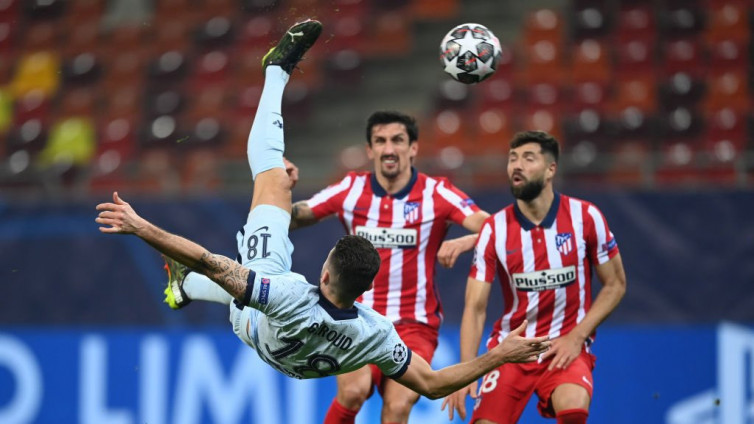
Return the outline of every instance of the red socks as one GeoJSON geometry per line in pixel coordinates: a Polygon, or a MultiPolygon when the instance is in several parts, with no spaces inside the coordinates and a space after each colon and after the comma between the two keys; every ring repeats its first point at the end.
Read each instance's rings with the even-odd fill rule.
{"type": "Polygon", "coordinates": [[[332,402],[326,414],[323,424],[354,424],[355,418],[359,410],[354,411],[346,408],[339,403],[335,397],[332,402]]]}
{"type": "Polygon", "coordinates": [[[586,424],[588,415],[588,411],[583,409],[571,409],[567,410],[563,410],[557,413],[557,424],[586,424]]]}

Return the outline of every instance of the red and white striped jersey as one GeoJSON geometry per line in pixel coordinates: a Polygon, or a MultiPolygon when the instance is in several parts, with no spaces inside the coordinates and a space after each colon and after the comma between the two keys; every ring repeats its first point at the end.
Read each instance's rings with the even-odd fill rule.
{"type": "MultiPolygon", "coordinates": [[[[502,288],[503,314],[495,323],[487,345],[489,349],[497,345],[512,330],[528,319],[526,337],[548,336],[554,338],[567,334],[583,319],[591,304],[591,283],[592,265],[603,264],[618,254],[617,244],[602,213],[592,203],[555,193],[554,201],[547,215],[540,225],[535,225],[523,215],[515,202],[487,219],[479,234],[470,274],[471,278],[491,283],[497,273],[502,288]]],[[[592,335],[587,344],[594,340],[592,335]]]]}
{"type": "Polygon", "coordinates": [[[372,172],[349,172],[341,181],[326,188],[307,201],[317,220],[336,213],[349,234],[361,235],[370,240],[378,250],[382,263],[374,282],[374,287],[357,300],[374,309],[394,322],[401,320],[421,322],[438,329],[442,319],[442,310],[434,280],[437,253],[451,222],[461,225],[465,218],[480,210],[470,198],[444,178],[430,177],[413,169],[410,182],[400,192],[390,195],[379,184],[372,172]]]}

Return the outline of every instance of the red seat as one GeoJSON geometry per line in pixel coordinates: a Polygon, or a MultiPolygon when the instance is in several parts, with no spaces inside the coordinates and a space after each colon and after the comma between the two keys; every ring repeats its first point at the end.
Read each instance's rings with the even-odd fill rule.
{"type": "Polygon", "coordinates": [[[31,120],[36,120],[45,125],[49,124],[50,117],[52,110],[52,106],[49,98],[45,97],[44,93],[38,90],[31,90],[16,100],[14,116],[14,122],[16,127],[20,127],[24,123],[31,120]]]}
{"type": "Polygon", "coordinates": [[[476,114],[477,118],[477,122],[476,126],[477,130],[473,143],[468,150],[475,154],[483,155],[496,154],[506,154],[508,147],[508,143],[512,138],[514,134],[512,118],[512,114],[501,108],[491,106],[479,110],[476,114]]]}
{"type": "Polygon", "coordinates": [[[657,27],[654,10],[651,4],[632,4],[621,4],[620,8],[618,12],[616,34],[618,40],[636,39],[653,40],[657,39],[657,27]]]}
{"type": "Polygon", "coordinates": [[[243,48],[254,48],[267,51],[271,47],[277,42],[279,35],[275,30],[274,18],[269,14],[255,14],[243,23],[239,40],[243,48]]]}
{"type": "Polygon", "coordinates": [[[704,100],[705,109],[709,111],[723,108],[730,107],[738,111],[747,111],[751,103],[748,91],[748,74],[745,72],[732,70],[710,75],[707,80],[707,91],[704,100]]]}
{"type": "Polygon", "coordinates": [[[705,31],[705,35],[708,41],[712,43],[724,40],[735,40],[741,43],[748,43],[750,38],[749,15],[749,11],[744,3],[733,1],[730,1],[711,6],[707,10],[707,27],[705,31]]]}
{"type": "Polygon", "coordinates": [[[227,79],[230,71],[230,58],[228,54],[221,50],[213,50],[198,57],[194,68],[191,87],[194,89],[200,90],[209,85],[216,85],[224,83],[227,79]]]}
{"type": "Polygon", "coordinates": [[[447,147],[455,147],[466,153],[473,149],[473,141],[470,136],[470,121],[468,117],[464,116],[463,111],[455,109],[445,109],[438,111],[433,115],[430,136],[431,143],[428,149],[434,153],[438,153],[443,149],[447,147]]]}
{"type": "Polygon", "coordinates": [[[468,85],[456,81],[448,78],[441,81],[437,88],[433,107],[435,110],[448,109],[463,109],[469,107],[471,104],[473,99],[468,85]]]}
{"type": "Polygon", "coordinates": [[[642,38],[625,39],[618,42],[617,49],[617,54],[615,66],[622,74],[635,73],[655,73],[655,57],[654,40],[649,41],[642,38]]]}
{"type": "Polygon", "coordinates": [[[696,79],[702,78],[706,66],[704,66],[703,50],[699,41],[695,38],[679,38],[664,42],[661,53],[662,61],[662,74],[667,77],[680,72],[687,73],[696,79]]]}
{"type": "Polygon", "coordinates": [[[451,18],[457,16],[460,6],[460,0],[412,0],[410,10],[410,15],[415,17],[418,19],[429,19],[438,20],[451,18]]]}
{"type": "MultiPolygon", "coordinates": [[[[327,42],[323,47],[329,52],[347,49],[351,49],[363,52],[367,47],[370,19],[366,19],[367,11],[363,1],[358,1],[351,5],[336,6],[336,9],[326,17],[325,26],[331,30],[327,42]]],[[[372,16],[382,16],[378,14],[372,16]]]]}
{"type": "Polygon", "coordinates": [[[221,182],[219,172],[221,165],[217,157],[217,149],[212,146],[199,148],[187,153],[181,163],[181,183],[183,190],[193,193],[213,193],[217,191],[221,182]]]}
{"type": "Polygon", "coordinates": [[[564,67],[563,60],[563,52],[560,46],[550,40],[539,40],[525,46],[525,66],[522,76],[522,80],[529,84],[532,81],[549,81],[554,83],[561,84],[567,75],[567,71],[564,67]]]}
{"type": "Polygon", "coordinates": [[[544,82],[534,82],[525,89],[525,94],[526,106],[530,108],[544,108],[552,110],[559,113],[564,109],[565,99],[564,101],[563,89],[558,85],[546,81],[544,82]]]}
{"type": "Polygon", "coordinates": [[[0,55],[5,56],[9,56],[14,49],[16,45],[17,29],[17,25],[14,20],[8,19],[4,20],[0,17],[0,55]]]}
{"type": "Polygon", "coordinates": [[[220,11],[216,11],[208,18],[197,25],[193,32],[195,44],[203,52],[210,50],[224,48],[234,42],[234,30],[233,23],[230,18],[223,15],[220,11]]]}
{"type": "Polygon", "coordinates": [[[29,52],[43,51],[44,50],[57,51],[58,44],[60,35],[57,23],[54,21],[42,21],[38,22],[33,22],[30,26],[25,28],[23,37],[20,37],[21,45],[24,51],[29,52]]]}
{"type": "Polygon", "coordinates": [[[528,14],[524,23],[523,36],[526,43],[532,44],[542,40],[547,40],[552,42],[557,45],[562,45],[565,33],[564,28],[564,23],[562,18],[556,10],[552,9],[539,9],[533,11],[528,14]]]}
{"type": "Polygon", "coordinates": [[[372,56],[402,56],[408,54],[413,46],[413,34],[411,18],[407,15],[399,10],[390,10],[371,17],[368,32],[369,40],[361,43],[365,45],[365,52],[372,56]]]}
{"type": "Polygon", "coordinates": [[[731,39],[722,39],[711,42],[708,49],[709,53],[709,67],[714,72],[719,72],[733,69],[746,72],[749,68],[749,47],[748,43],[739,40],[731,39]]]}
{"type": "Polygon", "coordinates": [[[612,160],[606,176],[607,181],[616,184],[627,186],[640,186],[645,185],[648,179],[647,171],[647,164],[651,161],[652,155],[652,150],[648,141],[644,139],[627,139],[614,144],[611,152],[612,160]]]}
{"type": "Polygon", "coordinates": [[[586,81],[595,82],[602,84],[607,84],[611,77],[611,63],[607,47],[603,42],[593,39],[585,39],[578,41],[573,48],[571,66],[571,80],[575,83],[586,81]]]}
{"type": "Polygon", "coordinates": [[[326,75],[329,79],[328,83],[337,86],[354,86],[360,84],[363,80],[363,71],[364,67],[362,54],[353,50],[342,50],[331,55],[327,63],[328,67],[328,71],[326,75]]]}
{"type": "Polygon", "coordinates": [[[608,87],[600,81],[588,81],[577,82],[573,86],[572,91],[570,112],[578,112],[585,109],[602,109],[607,105],[608,99],[608,87]]]}
{"type": "Polygon", "coordinates": [[[491,78],[484,82],[486,88],[480,92],[481,96],[480,104],[481,108],[494,107],[509,111],[517,105],[515,89],[514,84],[510,80],[500,77],[496,74],[491,78]]]}
{"type": "Polygon", "coordinates": [[[99,53],[100,47],[99,43],[101,34],[98,21],[87,21],[76,25],[69,29],[67,41],[63,46],[63,56],[69,58],[85,52],[90,52],[99,53]]]}
{"type": "Polygon", "coordinates": [[[645,113],[651,113],[655,111],[657,107],[656,84],[655,78],[653,74],[647,74],[643,75],[630,75],[615,82],[615,96],[612,110],[623,110],[630,107],[636,108],[645,113]]]}
{"type": "Polygon", "coordinates": [[[746,120],[746,115],[742,112],[729,107],[720,109],[709,112],[706,122],[705,140],[730,140],[734,145],[740,149],[744,149],[748,134],[748,130],[746,120]]]}
{"type": "Polygon", "coordinates": [[[0,20],[6,20],[6,18],[13,20],[19,19],[19,10],[20,0],[4,0],[0,2],[0,20]]]}
{"type": "Polygon", "coordinates": [[[531,130],[544,131],[550,134],[559,140],[563,140],[561,126],[558,114],[552,109],[540,107],[532,107],[523,112],[522,117],[522,127],[526,130],[531,130]]]}
{"type": "Polygon", "coordinates": [[[704,178],[699,174],[698,163],[698,153],[701,147],[687,141],[677,141],[670,143],[665,143],[660,150],[661,158],[654,176],[656,184],[665,185],[670,184],[675,185],[692,184],[696,185],[704,178]]]}

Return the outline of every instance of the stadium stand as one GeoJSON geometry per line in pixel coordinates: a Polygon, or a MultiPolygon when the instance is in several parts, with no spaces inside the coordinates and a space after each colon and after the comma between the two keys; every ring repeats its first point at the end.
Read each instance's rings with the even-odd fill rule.
{"type": "MultiPolygon", "coordinates": [[[[593,171],[619,175],[617,184],[651,186],[656,182],[677,180],[666,176],[668,167],[675,173],[680,165],[700,183],[719,166],[727,167],[734,177],[722,179],[734,185],[746,184],[752,168],[750,54],[752,4],[742,0],[679,1],[609,1],[575,0],[560,8],[555,2],[542,2],[542,7],[517,7],[522,14],[519,27],[500,31],[504,56],[494,77],[469,88],[461,99],[442,94],[442,85],[452,82],[433,65],[424,40],[437,40],[450,25],[469,15],[457,0],[430,1],[418,0],[164,0],[106,4],[92,0],[30,2],[0,1],[0,141],[0,185],[13,185],[12,154],[22,151],[29,155],[30,187],[45,185],[33,176],[55,126],[75,93],[88,92],[89,106],[78,114],[87,118],[96,148],[80,164],[91,178],[101,180],[105,169],[132,169],[116,180],[127,185],[148,163],[154,149],[172,151],[182,159],[187,148],[195,158],[177,171],[212,174],[219,166],[201,167],[201,155],[193,153],[198,145],[229,169],[243,169],[246,133],[256,106],[261,82],[260,59],[292,18],[314,15],[325,22],[326,38],[319,53],[303,63],[285,99],[286,113],[306,130],[302,139],[321,134],[326,138],[336,118],[323,116],[331,92],[363,97],[381,108],[385,84],[396,83],[394,107],[414,112],[426,128],[426,164],[443,168],[440,151],[453,146],[465,156],[465,175],[490,171],[472,164],[505,152],[499,145],[518,129],[546,129],[563,138],[566,158],[563,171],[581,175],[588,164],[602,164],[593,171]],[[642,169],[631,180],[624,171],[626,167],[642,169]]],[[[233,171],[201,178],[219,190],[234,188],[233,171]]],[[[315,160],[337,161],[338,151],[354,142],[329,144],[315,160]]],[[[312,149],[292,143],[291,150],[305,156],[312,149]]],[[[100,183],[76,180],[86,188],[100,183]]],[[[354,122],[345,133],[358,133],[354,122]]],[[[489,14],[480,8],[474,18],[489,14]]],[[[497,33],[494,21],[487,25],[497,33]]]]}

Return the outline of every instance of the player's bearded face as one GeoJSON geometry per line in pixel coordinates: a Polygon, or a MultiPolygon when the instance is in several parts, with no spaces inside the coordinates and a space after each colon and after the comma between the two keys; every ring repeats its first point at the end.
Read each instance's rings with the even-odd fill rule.
{"type": "Polygon", "coordinates": [[[548,164],[544,157],[538,144],[534,143],[528,143],[513,149],[509,152],[508,169],[508,173],[512,195],[516,198],[525,201],[530,201],[539,196],[545,186],[548,164]]]}
{"type": "Polygon", "coordinates": [[[511,191],[513,196],[524,201],[530,201],[536,198],[542,192],[545,183],[544,179],[544,175],[541,175],[537,178],[529,180],[522,175],[518,177],[523,179],[523,183],[515,185],[511,181],[511,191]]]}
{"type": "Polygon", "coordinates": [[[382,176],[388,179],[394,179],[402,175],[410,172],[413,157],[416,155],[418,148],[416,143],[411,143],[404,124],[399,123],[384,124],[376,125],[372,128],[371,144],[367,148],[368,157],[373,160],[374,164],[375,172],[379,172],[382,176]]]}

